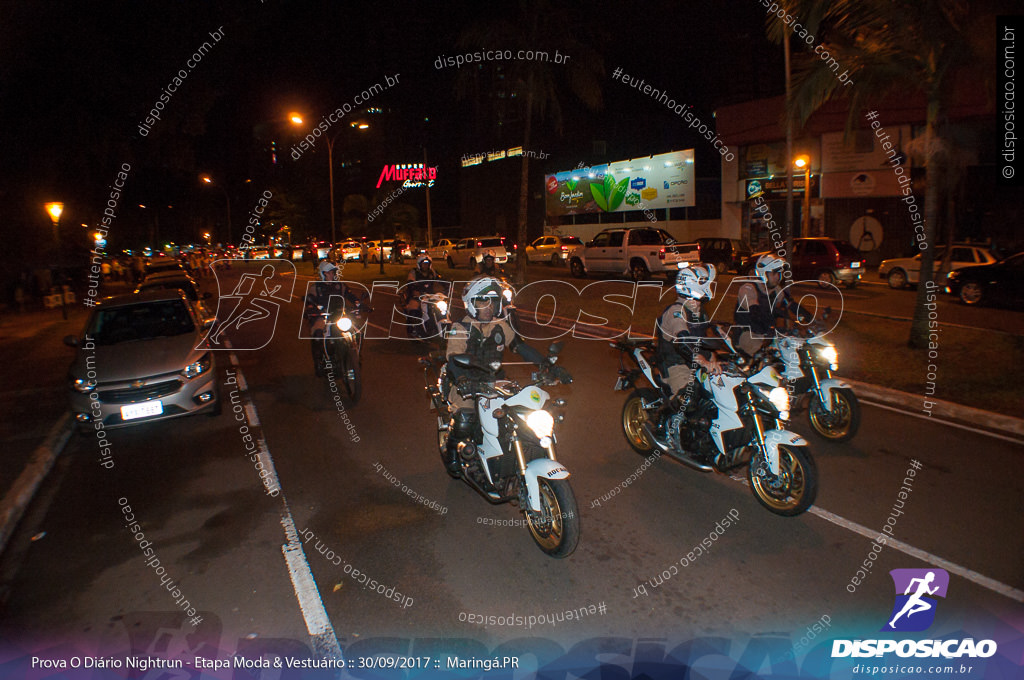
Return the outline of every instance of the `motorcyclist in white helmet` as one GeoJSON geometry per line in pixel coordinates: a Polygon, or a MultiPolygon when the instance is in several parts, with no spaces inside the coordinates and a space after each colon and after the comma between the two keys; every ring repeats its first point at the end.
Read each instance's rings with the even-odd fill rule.
{"type": "MultiPolygon", "coordinates": [[[[470,282],[466,287],[462,297],[468,315],[461,321],[453,323],[447,335],[446,357],[458,354],[470,354],[484,364],[502,361],[506,347],[516,352],[526,360],[540,366],[544,365],[546,359],[542,353],[522,340],[509,320],[513,299],[512,287],[495,277],[483,277],[470,282]]],[[[454,386],[457,381],[468,376],[465,371],[449,362],[449,375],[452,379],[453,386],[448,395],[454,409],[472,407],[471,401],[460,396],[454,386]]],[[[563,368],[556,365],[549,368],[553,377],[567,383],[572,381],[572,376],[563,368]]]]}
{"type": "Polygon", "coordinates": [[[737,345],[746,354],[752,355],[773,338],[777,327],[782,331],[788,325],[791,313],[796,315],[798,319],[814,317],[792,299],[782,285],[786,261],[770,253],[766,253],[757,260],[754,271],[760,281],[741,284],[737,294],[737,304],[734,314],[734,326],[743,328],[738,332],[737,345]]]}
{"type": "Polygon", "coordinates": [[[321,315],[321,311],[336,309],[339,304],[343,306],[350,302],[354,305],[359,304],[359,298],[344,283],[337,281],[339,270],[338,266],[327,259],[323,259],[317,266],[317,270],[320,280],[311,286],[304,300],[304,315],[308,322],[310,335],[313,339],[312,346],[314,365],[318,377],[322,372],[318,352],[322,353],[322,343],[318,343],[317,338],[323,337],[326,326],[325,318],[321,315]]]}
{"type": "MultiPolygon", "coordinates": [[[[721,339],[709,336],[711,322],[704,308],[704,303],[713,297],[712,284],[715,278],[715,270],[712,264],[698,263],[679,269],[675,284],[677,299],[665,308],[658,320],[656,361],[662,377],[670,389],[674,400],[678,400],[686,408],[692,408],[697,400],[693,398],[698,386],[694,379],[696,367],[702,367],[713,375],[721,374],[721,368],[716,350],[725,348],[721,339]]],[[[664,408],[674,410],[677,406],[669,401],[664,408]]]]}

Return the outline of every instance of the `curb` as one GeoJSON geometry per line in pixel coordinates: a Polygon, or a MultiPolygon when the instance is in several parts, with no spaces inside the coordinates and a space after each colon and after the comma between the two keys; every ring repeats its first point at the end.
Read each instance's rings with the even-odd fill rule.
{"type": "MultiPolygon", "coordinates": [[[[1024,420],[943,400],[928,399],[933,405],[930,411],[931,416],[938,416],[1019,438],[1024,444],[1024,420]]],[[[855,387],[857,395],[893,406],[899,406],[909,410],[922,411],[923,396],[849,379],[843,379],[855,387]]]]}
{"type": "Polygon", "coordinates": [[[0,503],[0,554],[2,554],[25,510],[71,436],[74,422],[70,412],[65,412],[52,427],[46,438],[33,452],[24,470],[0,503]]]}

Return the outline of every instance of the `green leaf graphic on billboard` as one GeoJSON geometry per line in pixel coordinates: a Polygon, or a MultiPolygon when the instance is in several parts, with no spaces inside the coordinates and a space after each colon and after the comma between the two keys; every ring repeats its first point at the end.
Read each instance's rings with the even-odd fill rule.
{"type": "Polygon", "coordinates": [[[577,187],[578,183],[578,180],[567,180],[566,183],[567,188],[571,191],[575,191],[577,187]]]}
{"type": "Polygon", "coordinates": [[[615,186],[614,192],[609,199],[610,210],[613,211],[617,209],[621,204],[628,189],[629,177],[626,177],[615,186]]]}
{"type": "Polygon", "coordinates": [[[593,183],[589,185],[592,194],[597,205],[604,211],[608,211],[608,203],[602,190],[603,186],[593,183]]]}
{"type": "Polygon", "coordinates": [[[627,205],[634,206],[640,203],[641,198],[639,194],[635,192],[631,192],[625,197],[625,201],[627,205]]]}

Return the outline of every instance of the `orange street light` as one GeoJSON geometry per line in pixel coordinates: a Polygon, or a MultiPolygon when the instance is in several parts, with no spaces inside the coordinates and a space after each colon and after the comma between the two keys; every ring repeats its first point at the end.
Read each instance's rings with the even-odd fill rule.
{"type": "Polygon", "coordinates": [[[802,236],[810,236],[810,216],[809,212],[810,200],[810,157],[807,155],[802,155],[795,158],[793,162],[796,167],[804,171],[804,189],[802,217],[802,236]]]}

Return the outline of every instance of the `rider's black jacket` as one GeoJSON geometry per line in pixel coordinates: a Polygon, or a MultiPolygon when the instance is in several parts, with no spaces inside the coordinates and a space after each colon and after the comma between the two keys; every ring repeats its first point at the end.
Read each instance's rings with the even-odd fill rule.
{"type": "Polygon", "coordinates": [[[333,312],[344,308],[349,302],[353,305],[357,304],[359,300],[355,293],[342,283],[337,281],[331,282],[318,281],[311,288],[305,299],[304,315],[311,325],[316,320],[323,309],[333,312]]]}

